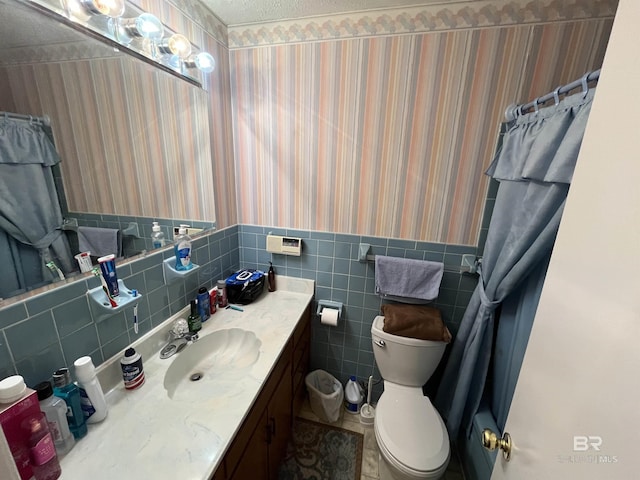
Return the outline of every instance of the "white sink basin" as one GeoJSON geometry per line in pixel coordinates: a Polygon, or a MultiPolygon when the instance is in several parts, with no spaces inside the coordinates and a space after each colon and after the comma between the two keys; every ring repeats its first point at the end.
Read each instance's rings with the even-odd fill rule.
{"type": "Polygon", "coordinates": [[[260,355],[261,342],[253,332],[236,328],[232,328],[213,332],[203,337],[180,352],[165,373],[164,386],[169,398],[176,400],[192,400],[224,391],[231,396],[242,378],[256,362],[260,355]]]}

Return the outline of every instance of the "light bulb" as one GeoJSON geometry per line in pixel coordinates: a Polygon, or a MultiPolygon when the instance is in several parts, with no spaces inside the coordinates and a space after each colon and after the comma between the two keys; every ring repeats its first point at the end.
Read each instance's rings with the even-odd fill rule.
{"type": "Polygon", "coordinates": [[[207,52],[201,52],[197,54],[190,57],[189,59],[185,61],[185,66],[189,68],[197,68],[204,73],[211,73],[215,68],[215,60],[212,55],[207,52]]]}
{"type": "Polygon", "coordinates": [[[85,21],[95,15],[104,15],[113,18],[121,17],[125,10],[125,5],[124,0],[69,0],[68,5],[69,11],[76,17],[85,21]]]}
{"type": "Polygon", "coordinates": [[[137,17],[125,19],[110,19],[109,24],[109,32],[113,35],[123,44],[129,44],[135,37],[142,37],[156,42],[162,38],[164,27],[158,18],[148,13],[144,13],[137,17]]]}
{"type": "Polygon", "coordinates": [[[163,39],[157,46],[159,54],[170,54],[177,55],[179,58],[184,59],[188,58],[191,53],[191,44],[187,38],[180,34],[172,34],[169,38],[163,39]]]}
{"type": "Polygon", "coordinates": [[[167,45],[171,52],[176,55],[182,59],[188,58],[191,53],[191,44],[187,38],[183,35],[179,34],[173,34],[167,41],[167,45]]]}
{"type": "Polygon", "coordinates": [[[142,37],[157,41],[162,39],[164,28],[162,22],[158,18],[151,14],[147,13],[143,13],[135,19],[135,26],[138,32],[142,37]]]}

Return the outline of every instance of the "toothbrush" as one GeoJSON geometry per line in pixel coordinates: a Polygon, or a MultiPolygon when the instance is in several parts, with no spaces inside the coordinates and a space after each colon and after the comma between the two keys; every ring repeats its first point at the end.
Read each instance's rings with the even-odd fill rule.
{"type": "Polygon", "coordinates": [[[46,262],[46,266],[52,273],[57,274],[60,280],[65,280],[65,276],[62,272],[53,261],[46,262]]]}
{"type": "Polygon", "coordinates": [[[138,304],[136,304],[133,309],[134,323],[134,330],[135,334],[138,334],[138,304]]]}

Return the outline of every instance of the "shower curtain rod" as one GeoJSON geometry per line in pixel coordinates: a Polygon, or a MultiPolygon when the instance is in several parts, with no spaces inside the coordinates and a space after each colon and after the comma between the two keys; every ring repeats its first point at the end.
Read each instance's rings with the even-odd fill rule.
{"type": "Polygon", "coordinates": [[[40,117],[29,115],[20,114],[8,112],[0,112],[0,117],[2,117],[10,119],[27,120],[31,122],[38,123],[46,126],[50,126],[50,117],[47,115],[40,117]]]}
{"type": "Polygon", "coordinates": [[[559,87],[555,90],[535,99],[528,103],[521,105],[510,105],[505,112],[506,121],[512,121],[516,119],[518,115],[522,114],[527,110],[543,104],[549,100],[554,99],[556,104],[559,102],[559,95],[568,93],[570,91],[578,87],[582,87],[586,92],[588,89],[588,82],[598,81],[600,74],[601,69],[586,73],[583,77],[565,85],[559,87]]]}

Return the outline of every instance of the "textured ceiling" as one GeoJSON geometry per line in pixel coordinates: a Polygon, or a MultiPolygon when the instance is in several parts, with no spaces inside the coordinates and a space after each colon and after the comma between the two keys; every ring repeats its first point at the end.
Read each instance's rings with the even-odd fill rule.
{"type": "Polygon", "coordinates": [[[331,15],[349,12],[434,4],[460,3],[461,0],[200,0],[227,25],[232,26],[251,23],[261,23],[315,16],[331,15]]]}

